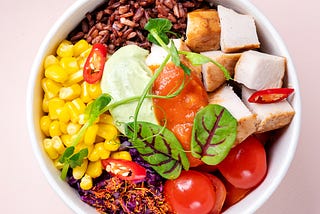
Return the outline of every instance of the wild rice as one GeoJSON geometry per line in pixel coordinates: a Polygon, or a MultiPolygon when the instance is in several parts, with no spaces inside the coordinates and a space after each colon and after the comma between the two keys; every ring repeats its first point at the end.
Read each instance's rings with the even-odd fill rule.
{"type": "Polygon", "coordinates": [[[149,49],[151,44],[146,40],[147,32],[143,29],[149,18],[167,18],[173,23],[173,31],[177,33],[179,36],[184,37],[185,35],[187,16],[187,12],[199,8],[207,7],[210,5],[202,0],[136,0],[138,1],[122,0],[118,1],[114,0],[106,0],[104,3],[93,11],[87,13],[85,17],[77,27],[69,34],[68,39],[75,42],[81,39],[86,39],[90,44],[101,43],[105,43],[108,47],[109,54],[111,54],[120,47],[130,44],[135,44],[147,49],[149,49]]]}

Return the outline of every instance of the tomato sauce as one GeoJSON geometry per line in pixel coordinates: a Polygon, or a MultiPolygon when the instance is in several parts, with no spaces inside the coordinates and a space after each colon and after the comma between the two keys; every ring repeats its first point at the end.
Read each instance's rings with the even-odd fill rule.
{"type": "Polygon", "coordinates": [[[155,113],[158,120],[161,125],[166,125],[166,128],[172,131],[180,142],[187,153],[187,156],[190,162],[191,167],[199,165],[203,162],[198,159],[193,157],[190,151],[190,146],[193,122],[195,116],[198,110],[208,104],[208,99],[207,94],[201,81],[195,72],[191,72],[191,75],[186,75],[183,70],[172,63],[168,63],[153,84],[153,94],[164,96],[171,94],[177,90],[181,84],[185,81],[184,87],[178,95],[169,99],[161,99],[157,98],[153,99],[155,113]]]}

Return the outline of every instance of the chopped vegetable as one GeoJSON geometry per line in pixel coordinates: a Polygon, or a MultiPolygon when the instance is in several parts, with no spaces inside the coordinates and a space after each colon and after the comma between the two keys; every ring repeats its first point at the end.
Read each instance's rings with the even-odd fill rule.
{"type": "Polygon", "coordinates": [[[267,89],[258,91],[252,94],[248,99],[249,102],[256,103],[265,104],[269,103],[273,103],[281,101],[285,99],[291,94],[294,92],[294,89],[290,88],[274,88],[270,89],[267,89]]]}
{"type": "Polygon", "coordinates": [[[106,59],[107,51],[107,49],[105,45],[98,43],[93,45],[92,49],[85,63],[83,70],[83,76],[85,81],[91,84],[93,84],[99,81],[102,77],[104,67],[106,59]]]}
{"type": "Polygon", "coordinates": [[[108,158],[109,159],[105,159],[101,160],[102,164],[106,171],[123,180],[134,181],[143,181],[146,176],[146,169],[138,164],[132,161],[118,159],[108,158]]]}

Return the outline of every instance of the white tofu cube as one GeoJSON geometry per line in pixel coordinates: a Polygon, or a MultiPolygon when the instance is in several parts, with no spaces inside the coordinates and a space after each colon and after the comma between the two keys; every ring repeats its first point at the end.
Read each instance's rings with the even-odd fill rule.
{"type": "Polygon", "coordinates": [[[285,74],[286,63],[286,59],[283,57],[272,55],[250,50],[252,51],[247,51],[242,54],[236,65],[235,70],[234,80],[245,85],[248,88],[256,90],[259,90],[271,88],[277,88],[282,87],[284,74],[285,74]]]}
{"type": "Polygon", "coordinates": [[[186,37],[187,35],[186,43],[191,50],[195,52],[207,51],[212,50],[218,50],[220,47],[220,30],[221,32],[219,18],[217,11],[213,9],[200,9],[202,10],[197,10],[187,13],[187,22],[186,37]]]}
{"type": "MultiPolygon", "coordinates": [[[[202,72],[203,82],[205,87],[208,92],[212,92],[213,91],[219,87],[224,83],[226,82],[226,79],[224,74],[219,67],[210,62],[211,63],[206,63],[202,65],[202,72]]],[[[201,52],[201,54],[208,57],[224,66],[229,72],[230,76],[233,77],[234,73],[234,68],[241,55],[240,53],[228,54],[221,51],[209,51],[205,52],[201,52]]]]}
{"type": "Polygon", "coordinates": [[[252,103],[248,102],[248,98],[256,91],[252,90],[251,90],[243,86],[242,89],[242,99],[243,101],[246,105],[253,113],[257,115],[258,124],[257,125],[257,133],[260,133],[277,129],[283,127],[291,122],[292,119],[295,113],[294,109],[292,107],[287,100],[284,100],[276,103],[262,104],[252,103]]]}
{"type": "Polygon", "coordinates": [[[209,103],[214,104],[218,104],[226,108],[233,116],[237,120],[238,124],[237,131],[237,135],[235,144],[237,144],[241,142],[256,131],[256,116],[250,112],[250,110],[245,106],[241,100],[234,92],[231,86],[223,85],[225,86],[223,86],[213,93],[209,93],[209,103]]]}
{"type": "Polygon", "coordinates": [[[218,12],[220,21],[221,29],[220,45],[223,52],[237,52],[246,50],[255,49],[260,47],[260,43],[257,35],[255,22],[252,16],[240,14],[231,9],[218,5],[218,12]]]}

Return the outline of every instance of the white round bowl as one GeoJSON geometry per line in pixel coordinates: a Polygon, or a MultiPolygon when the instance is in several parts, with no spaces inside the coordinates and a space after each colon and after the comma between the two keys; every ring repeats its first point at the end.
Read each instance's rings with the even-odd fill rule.
{"type": "MultiPolygon", "coordinates": [[[[268,151],[268,172],[266,177],[262,183],[253,191],[242,200],[225,211],[226,214],[251,213],[255,212],[270,196],[278,186],[286,173],[295,153],[297,143],[298,143],[301,119],[301,103],[299,86],[296,73],[290,56],[282,40],[274,28],[261,12],[247,0],[211,0],[215,5],[219,4],[233,9],[240,13],[252,15],[255,19],[262,51],[268,53],[287,57],[287,84],[296,90],[290,101],[296,113],[292,121],[289,126],[282,130],[281,135],[268,151]]],[[[97,6],[103,2],[103,0],[77,0],[60,18],[51,29],[45,38],[38,52],[33,64],[28,85],[27,98],[27,118],[29,131],[34,152],[42,170],[53,189],[60,195],[62,199],[71,209],[77,213],[96,213],[94,208],[81,201],[76,191],[69,186],[66,182],[60,179],[60,172],[54,166],[52,162],[44,151],[41,143],[44,137],[40,129],[39,120],[42,115],[41,105],[43,93],[41,88],[40,81],[43,76],[42,67],[45,56],[52,54],[61,40],[65,38],[68,34],[84,17],[86,12],[91,11],[97,6]]]]}

